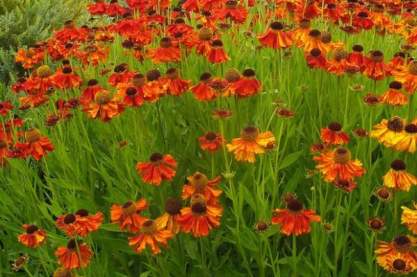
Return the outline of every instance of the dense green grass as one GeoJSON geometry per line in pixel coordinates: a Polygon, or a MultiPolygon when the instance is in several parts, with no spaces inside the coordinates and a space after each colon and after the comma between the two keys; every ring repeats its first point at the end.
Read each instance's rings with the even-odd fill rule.
{"type": "MultiPolygon", "coordinates": [[[[12,159],[0,172],[0,276],[49,276],[58,266],[53,252],[58,246],[66,244],[67,239],[55,226],[53,217],[82,208],[92,211],[104,211],[107,222],[86,240],[95,252],[91,265],[78,273],[83,276],[291,276],[295,264],[299,276],[387,276],[375,264],[373,255],[376,239],[389,240],[407,230],[399,223],[400,205],[409,205],[416,196],[415,189],[408,193],[397,193],[393,202],[381,203],[373,195],[374,188],[382,184],[382,178],[394,158],[400,157],[405,160],[411,172],[416,173],[417,162],[413,155],[396,153],[379,145],[374,139],[353,137],[352,131],[359,127],[370,130],[372,125],[396,114],[407,119],[416,116],[416,98],[412,98],[410,105],[403,108],[391,108],[381,105],[370,107],[362,101],[367,92],[385,92],[390,80],[375,82],[360,75],[338,77],[308,68],[301,50],[293,48],[290,55],[268,49],[256,50],[257,40],[244,34],[250,28],[246,23],[243,27],[230,29],[221,36],[232,61],[220,66],[211,65],[203,58],[190,53],[178,66],[183,78],[197,82],[201,73],[208,71],[219,77],[229,68],[253,68],[263,85],[263,93],[247,99],[221,98],[209,103],[198,102],[190,93],[180,97],[166,96],[156,103],[147,103],[139,109],[129,109],[120,116],[107,123],[89,119],[80,111],[76,111],[72,119],[49,129],[44,123],[46,114],[54,108],[54,99],[79,95],[79,90],[57,92],[46,106],[18,113],[27,120],[27,125],[38,128],[51,139],[55,147],[54,151],[41,161],[12,159]],[[223,176],[221,187],[224,191],[221,201],[224,208],[221,227],[205,238],[197,239],[185,234],[179,234],[169,242],[169,247],[156,257],[149,252],[136,254],[127,246],[126,234],[120,232],[117,226],[109,223],[109,208],[114,203],[123,203],[130,199],[145,197],[150,203],[149,216],[156,217],[163,212],[165,199],[170,196],[179,196],[186,177],[197,171],[203,172],[210,177],[223,176]],[[322,180],[321,176],[307,174],[315,166],[308,148],[319,140],[320,129],[333,121],[339,121],[352,138],[349,147],[354,157],[362,161],[368,173],[358,181],[358,188],[350,193],[344,193],[322,180]],[[240,130],[248,124],[254,124],[263,131],[272,130],[277,140],[277,146],[270,153],[258,157],[255,164],[238,163],[228,152],[220,151],[213,155],[200,151],[197,138],[208,131],[222,132],[228,141],[239,136],[240,130]],[[253,226],[259,220],[269,221],[274,208],[282,207],[281,196],[286,192],[295,192],[308,208],[315,209],[322,219],[322,224],[314,224],[311,234],[295,238],[280,235],[277,227],[273,226],[265,233],[255,233],[253,226]],[[135,170],[135,162],[147,160],[152,152],[171,153],[177,160],[179,165],[174,182],[155,187],[142,183],[135,170]],[[22,223],[35,223],[48,231],[48,242],[41,248],[32,250],[18,244],[17,239],[22,223]],[[377,235],[368,229],[367,220],[375,215],[386,219],[385,231],[377,235]],[[18,257],[19,253],[27,253],[30,258],[22,273],[11,273],[10,262],[18,257]],[[280,98],[296,115],[292,118],[276,117],[274,101],[280,98]],[[220,121],[212,118],[211,113],[215,108],[229,108],[233,113],[233,117],[220,121]],[[350,88],[356,84],[364,85],[364,91],[356,92],[350,88]],[[119,141],[128,141],[127,146],[120,148],[119,141]]],[[[355,43],[362,43],[366,51],[380,49],[390,58],[398,49],[401,39],[393,35],[380,36],[371,31],[349,36],[333,26],[328,26],[334,41],[344,41],[348,50],[355,43]]],[[[154,65],[147,59],[143,64],[125,55],[117,37],[111,48],[111,53],[107,63],[99,68],[112,68],[114,64],[127,63],[131,69],[144,73],[156,67],[163,72],[171,65],[154,65]]],[[[107,78],[99,75],[97,69],[91,67],[82,72],[83,80],[97,78],[103,85],[107,78]]],[[[266,25],[260,22],[250,30],[255,34],[263,33],[266,25]]],[[[314,23],[321,31],[328,25],[318,20],[314,23]]],[[[5,98],[16,100],[10,92],[5,98]]],[[[261,18],[265,10],[259,6],[261,18]]]]}

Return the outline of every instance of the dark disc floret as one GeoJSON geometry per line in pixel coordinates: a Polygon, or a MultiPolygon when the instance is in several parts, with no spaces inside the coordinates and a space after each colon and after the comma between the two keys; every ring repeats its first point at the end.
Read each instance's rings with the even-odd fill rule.
{"type": "Polygon", "coordinates": [[[248,77],[254,77],[255,75],[255,71],[253,69],[247,68],[249,69],[245,69],[242,74],[243,76],[248,77]]]}
{"type": "Polygon", "coordinates": [[[64,218],[64,223],[66,224],[70,224],[75,222],[76,218],[74,214],[67,214],[64,218]]]}
{"type": "Polygon", "coordinates": [[[284,25],[280,22],[274,21],[276,22],[272,22],[270,25],[270,28],[274,30],[280,30],[284,29],[284,25]]]}
{"type": "Polygon", "coordinates": [[[134,87],[128,87],[126,90],[126,95],[131,96],[135,95],[137,93],[137,89],[134,87]]]}
{"type": "Polygon", "coordinates": [[[411,124],[413,123],[406,125],[405,128],[404,128],[407,133],[412,134],[416,134],[417,132],[417,124],[411,124]]]}
{"type": "Polygon", "coordinates": [[[217,47],[223,47],[223,42],[221,40],[217,39],[212,41],[212,46],[217,47]]]}
{"type": "Polygon", "coordinates": [[[391,168],[397,171],[401,170],[405,170],[406,169],[406,165],[404,161],[397,159],[398,160],[394,160],[391,164],[391,168]]]}
{"type": "Polygon", "coordinates": [[[155,69],[153,70],[151,70],[147,72],[146,77],[148,81],[153,81],[158,80],[161,76],[161,74],[159,70],[155,69]]]}
{"type": "Polygon", "coordinates": [[[343,126],[339,123],[337,122],[333,122],[329,124],[328,127],[330,130],[336,132],[341,131],[342,127],[343,126]]]}
{"type": "Polygon", "coordinates": [[[75,214],[81,217],[85,217],[89,215],[88,211],[85,209],[79,209],[75,214]]]}
{"type": "Polygon", "coordinates": [[[217,134],[213,132],[208,132],[205,136],[206,139],[210,141],[212,141],[216,139],[217,138],[217,134]]]}
{"type": "Polygon", "coordinates": [[[321,50],[317,48],[313,48],[310,52],[310,53],[313,57],[317,57],[321,55],[321,50]]]}
{"type": "Polygon", "coordinates": [[[75,239],[71,239],[67,244],[67,248],[71,250],[74,250],[76,248],[77,244],[76,240],[75,239]]]}
{"type": "Polygon", "coordinates": [[[35,225],[31,225],[27,227],[26,232],[28,234],[32,234],[39,230],[39,228],[35,225]]]}
{"type": "Polygon", "coordinates": [[[404,125],[401,119],[397,117],[394,117],[388,121],[387,128],[392,131],[396,132],[400,132],[404,129],[404,125]]]}
{"type": "Polygon", "coordinates": [[[299,201],[296,199],[292,199],[288,201],[287,202],[287,207],[290,211],[294,212],[298,212],[302,210],[303,208],[303,204],[299,201]]]}
{"type": "Polygon", "coordinates": [[[153,153],[150,157],[150,161],[153,162],[158,162],[162,160],[163,159],[163,155],[159,153],[153,153]]]}
{"type": "Polygon", "coordinates": [[[406,264],[404,260],[400,259],[395,259],[397,260],[394,260],[393,264],[393,268],[399,271],[401,271],[405,270],[406,266],[406,264]]]}
{"type": "Polygon", "coordinates": [[[402,83],[397,81],[393,81],[389,84],[389,88],[398,90],[402,88],[402,83]]]}
{"type": "Polygon", "coordinates": [[[356,44],[354,46],[353,44],[352,50],[355,52],[363,52],[363,50],[364,50],[362,45],[356,44]]]}
{"type": "Polygon", "coordinates": [[[210,73],[207,72],[203,73],[200,77],[200,81],[208,81],[212,76],[210,73]]]}
{"type": "Polygon", "coordinates": [[[165,210],[168,214],[172,215],[176,215],[179,214],[182,207],[182,204],[180,200],[176,198],[168,198],[165,203],[165,210]]]}
{"type": "Polygon", "coordinates": [[[199,214],[205,213],[207,208],[205,204],[204,203],[196,202],[198,203],[194,203],[191,207],[192,212],[199,214]]]}
{"type": "Polygon", "coordinates": [[[314,29],[309,32],[309,36],[314,37],[320,37],[321,33],[319,30],[315,29],[314,29]]]}

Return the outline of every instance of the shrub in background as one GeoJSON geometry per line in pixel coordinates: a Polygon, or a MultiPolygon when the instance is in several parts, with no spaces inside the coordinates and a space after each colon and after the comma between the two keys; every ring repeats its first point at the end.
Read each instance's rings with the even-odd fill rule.
{"type": "Polygon", "coordinates": [[[14,54],[17,48],[28,46],[36,42],[47,38],[53,30],[60,26],[67,20],[85,21],[88,16],[86,10],[86,6],[87,0],[62,0],[58,1],[44,0],[2,0],[0,4],[0,82],[6,83],[15,77],[13,72],[17,70],[14,61],[14,54]]]}

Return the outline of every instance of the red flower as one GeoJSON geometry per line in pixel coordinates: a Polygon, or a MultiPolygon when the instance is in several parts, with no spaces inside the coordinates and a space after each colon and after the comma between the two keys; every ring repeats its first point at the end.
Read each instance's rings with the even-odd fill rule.
{"type": "Polygon", "coordinates": [[[218,150],[224,143],[224,141],[223,137],[219,134],[213,132],[209,132],[204,135],[198,138],[200,145],[201,149],[205,151],[212,152],[214,152],[218,150]]]}
{"type": "Polygon", "coordinates": [[[175,160],[170,154],[164,155],[157,153],[151,155],[149,162],[138,162],[136,168],[138,173],[142,179],[145,183],[154,185],[159,186],[163,180],[169,181],[173,181],[172,180],[176,173],[177,162],[175,160]]]}
{"type": "Polygon", "coordinates": [[[16,143],[15,147],[24,153],[25,156],[31,155],[35,160],[39,160],[49,152],[54,150],[54,147],[50,141],[46,136],[42,136],[37,129],[33,129],[26,132],[25,135],[26,142],[22,143],[16,143]]]}
{"type": "Polygon", "coordinates": [[[286,48],[290,47],[293,43],[292,38],[292,34],[293,33],[284,31],[284,26],[282,23],[278,22],[274,22],[270,24],[270,28],[262,35],[259,38],[260,43],[265,46],[276,49],[282,48],[286,48]]]}
{"type": "Polygon", "coordinates": [[[338,145],[347,144],[349,141],[349,135],[342,131],[342,127],[339,123],[335,122],[333,122],[329,124],[327,128],[322,128],[321,131],[321,139],[323,143],[327,144],[338,145]]]}
{"type": "Polygon", "coordinates": [[[71,239],[66,246],[61,246],[54,252],[57,257],[60,265],[69,270],[74,269],[84,268],[88,265],[93,254],[89,246],[82,242],[71,239]]]}
{"type": "Polygon", "coordinates": [[[191,90],[195,97],[200,101],[208,101],[213,100],[217,97],[216,92],[210,85],[211,79],[212,81],[212,76],[211,74],[206,72],[207,73],[203,73],[200,77],[200,83],[199,83],[191,88],[191,90]]]}
{"type": "Polygon", "coordinates": [[[39,229],[36,225],[31,225],[25,224],[22,226],[26,233],[18,235],[18,239],[20,243],[30,248],[34,248],[38,247],[44,243],[46,239],[46,233],[43,229],[39,229]]]}
{"type": "Polygon", "coordinates": [[[110,213],[111,213],[111,219],[112,223],[117,223],[122,231],[126,230],[130,232],[137,232],[144,221],[147,219],[139,214],[149,206],[146,200],[142,198],[136,202],[130,201],[126,202],[124,205],[114,204],[112,205],[110,213]]]}
{"type": "Polygon", "coordinates": [[[206,52],[206,56],[209,62],[217,64],[219,63],[223,63],[229,60],[230,59],[224,50],[222,41],[217,39],[217,40],[212,41],[211,46],[211,47],[207,53],[206,52]]]}
{"type": "Polygon", "coordinates": [[[4,102],[0,102],[0,115],[2,116],[6,116],[9,112],[11,110],[14,108],[10,101],[2,101],[4,102]]]}
{"type": "Polygon", "coordinates": [[[242,78],[241,78],[235,82],[230,86],[230,90],[234,92],[238,97],[246,97],[254,95],[258,93],[261,89],[261,85],[260,81],[257,80],[255,75],[255,71],[251,69],[246,69],[242,74],[242,78]]]}
{"type": "Polygon", "coordinates": [[[57,88],[62,89],[67,89],[79,87],[81,83],[81,78],[73,72],[71,67],[70,66],[66,66],[61,69],[57,70],[57,71],[52,77],[51,75],[52,81],[52,82],[57,88]]]}
{"type": "Polygon", "coordinates": [[[320,216],[316,215],[315,211],[311,210],[305,210],[301,202],[294,198],[290,198],[286,202],[287,209],[276,209],[272,218],[272,224],[279,224],[281,227],[280,232],[283,234],[288,236],[293,235],[297,236],[309,233],[311,231],[310,222],[320,222],[320,216]]]}

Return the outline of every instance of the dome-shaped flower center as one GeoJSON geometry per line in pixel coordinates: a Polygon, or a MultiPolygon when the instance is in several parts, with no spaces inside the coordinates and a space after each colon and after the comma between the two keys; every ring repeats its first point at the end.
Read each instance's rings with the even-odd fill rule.
{"type": "Polygon", "coordinates": [[[417,132],[417,124],[409,124],[404,127],[406,128],[404,128],[407,133],[412,134],[416,134],[417,132]]]}
{"type": "Polygon", "coordinates": [[[241,136],[244,140],[248,140],[252,141],[254,140],[258,137],[259,133],[259,129],[253,126],[249,126],[242,130],[241,136]]]}
{"type": "Polygon", "coordinates": [[[400,160],[396,159],[398,160],[394,160],[391,164],[391,168],[396,171],[406,170],[404,169],[406,169],[406,165],[404,161],[400,160]]]}
{"type": "Polygon", "coordinates": [[[234,82],[238,81],[240,78],[240,74],[236,69],[232,68],[228,70],[225,74],[225,79],[229,82],[231,83],[234,82]]]}
{"type": "Polygon", "coordinates": [[[405,270],[406,266],[406,262],[404,260],[400,259],[395,259],[397,260],[394,260],[393,264],[393,268],[399,271],[401,271],[405,270]]]}
{"type": "Polygon", "coordinates": [[[199,202],[192,204],[191,209],[194,214],[199,214],[197,215],[204,214],[206,212],[206,208],[207,209],[205,204],[200,202],[199,202]]]}
{"type": "Polygon", "coordinates": [[[342,127],[343,126],[339,123],[337,122],[333,122],[329,124],[328,127],[331,131],[336,132],[341,131],[342,127]]]}
{"type": "Polygon", "coordinates": [[[280,30],[284,29],[284,25],[280,22],[273,22],[270,24],[270,28],[273,30],[280,30]]]}
{"type": "Polygon", "coordinates": [[[410,63],[409,68],[409,72],[413,75],[417,75],[417,61],[413,61],[415,62],[410,63]]]}
{"type": "Polygon", "coordinates": [[[384,58],[383,53],[381,51],[377,50],[371,52],[371,57],[372,61],[377,62],[382,62],[384,58]]]}
{"type": "Polygon", "coordinates": [[[75,239],[71,239],[67,244],[67,248],[70,250],[72,250],[76,249],[77,243],[75,239]]]}
{"type": "Polygon", "coordinates": [[[130,87],[126,89],[126,95],[131,97],[136,95],[137,91],[135,87],[130,87]]]}
{"type": "Polygon", "coordinates": [[[206,41],[210,41],[213,35],[211,30],[208,28],[204,27],[199,30],[199,34],[198,35],[200,40],[206,41]]]}
{"type": "Polygon", "coordinates": [[[205,136],[205,138],[209,141],[213,141],[217,138],[217,134],[213,132],[208,132],[205,136]]]}
{"type": "Polygon", "coordinates": [[[161,75],[162,74],[158,71],[160,70],[153,69],[155,70],[151,70],[147,72],[146,77],[148,81],[155,81],[159,79],[161,75]]]}
{"type": "Polygon", "coordinates": [[[37,76],[42,77],[40,78],[45,78],[50,76],[51,75],[51,71],[49,67],[50,66],[45,65],[41,65],[43,66],[38,67],[36,71],[37,76]]]}
{"type": "Polygon", "coordinates": [[[343,147],[340,147],[335,150],[334,162],[341,164],[345,164],[349,162],[351,158],[351,154],[349,150],[348,149],[343,147]]]}
{"type": "Polygon", "coordinates": [[[168,48],[172,46],[172,43],[170,38],[169,37],[166,37],[162,38],[160,42],[160,46],[163,48],[168,48]]]}
{"type": "Polygon", "coordinates": [[[154,221],[152,220],[146,220],[142,225],[140,230],[141,232],[146,234],[150,234],[154,233],[156,229],[156,225],[154,221]]]}
{"type": "Polygon", "coordinates": [[[302,210],[303,208],[303,204],[299,201],[296,199],[292,199],[288,201],[287,202],[287,207],[290,211],[294,212],[298,212],[302,210]]]}
{"type": "Polygon", "coordinates": [[[182,204],[180,200],[176,198],[168,198],[165,203],[165,210],[168,214],[172,215],[176,215],[179,214],[182,207],[182,204]]]}
{"type": "Polygon", "coordinates": [[[67,224],[71,224],[75,222],[76,218],[74,214],[67,214],[64,218],[64,223],[67,224]]]}
{"type": "Polygon", "coordinates": [[[406,251],[410,249],[411,245],[411,241],[408,236],[402,235],[397,237],[394,240],[394,246],[395,246],[397,250],[402,251],[406,251]]]}
{"type": "Polygon", "coordinates": [[[402,119],[398,117],[394,117],[388,121],[387,128],[392,131],[397,132],[402,132],[404,128],[404,125],[402,119]]]}
{"type": "Polygon", "coordinates": [[[85,217],[88,216],[89,213],[88,212],[86,209],[79,209],[75,214],[81,217],[85,217]]]}
{"type": "Polygon", "coordinates": [[[163,155],[159,153],[154,153],[150,156],[149,160],[154,163],[158,163],[162,161],[163,159],[163,155]]]}
{"type": "Polygon", "coordinates": [[[135,213],[136,213],[136,206],[134,202],[133,201],[129,201],[127,202],[122,206],[123,212],[126,215],[131,215],[135,213]]]}
{"type": "Polygon", "coordinates": [[[32,234],[39,230],[39,228],[35,225],[31,225],[27,227],[26,232],[28,234],[32,234]]]}

